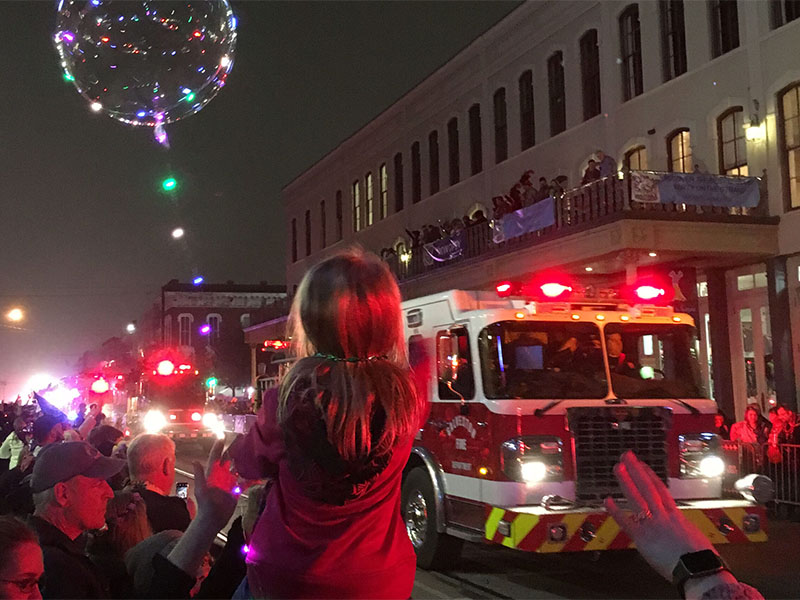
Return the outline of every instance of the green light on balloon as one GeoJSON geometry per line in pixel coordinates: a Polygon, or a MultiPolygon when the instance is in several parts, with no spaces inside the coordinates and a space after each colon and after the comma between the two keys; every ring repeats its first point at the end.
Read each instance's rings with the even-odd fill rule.
{"type": "Polygon", "coordinates": [[[191,102],[195,99],[195,95],[194,93],[190,93],[184,98],[187,102],[191,102]]]}
{"type": "Polygon", "coordinates": [[[218,381],[216,377],[209,377],[205,382],[207,387],[210,388],[214,388],[218,385],[218,381]]]}
{"type": "Polygon", "coordinates": [[[653,379],[655,375],[655,371],[653,367],[648,366],[644,366],[639,369],[639,374],[641,378],[646,380],[653,379]]]}
{"type": "Polygon", "coordinates": [[[162,189],[165,191],[172,191],[176,189],[178,184],[176,179],[172,177],[162,180],[162,189]]]}

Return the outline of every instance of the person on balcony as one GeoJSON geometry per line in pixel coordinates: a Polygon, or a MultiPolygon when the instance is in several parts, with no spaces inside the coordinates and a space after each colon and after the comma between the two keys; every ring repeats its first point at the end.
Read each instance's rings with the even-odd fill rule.
{"type": "Polygon", "coordinates": [[[539,177],[539,185],[538,192],[536,197],[538,201],[544,200],[550,196],[550,185],[545,177],[539,177]]]}
{"type": "Polygon", "coordinates": [[[599,149],[596,152],[597,164],[600,174],[600,178],[603,178],[615,175],[617,172],[617,163],[613,158],[605,154],[603,150],[599,149]]]}
{"type": "Polygon", "coordinates": [[[581,182],[581,185],[585,185],[601,178],[600,171],[595,160],[591,158],[588,162],[588,165],[584,172],[581,182]]]}

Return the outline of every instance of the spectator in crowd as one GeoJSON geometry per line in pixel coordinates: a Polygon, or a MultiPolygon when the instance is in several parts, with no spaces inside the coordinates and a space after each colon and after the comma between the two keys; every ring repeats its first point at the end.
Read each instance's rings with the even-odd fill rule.
{"type": "Polygon", "coordinates": [[[600,178],[603,178],[616,175],[618,170],[616,161],[611,157],[605,154],[603,150],[598,149],[595,154],[597,161],[597,167],[600,174],[600,178]]]}
{"type": "Polygon", "coordinates": [[[76,419],[74,421],[73,425],[76,429],[80,427],[84,422],[86,418],[86,411],[87,407],[86,403],[81,402],[78,407],[76,419]]]}
{"type": "Polygon", "coordinates": [[[132,441],[127,450],[127,459],[132,491],[138,492],[145,501],[149,521],[154,534],[169,529],[185,531],[192,519],[185,499],[169,495],[175,481],[175,444],[168,436],[161,434],[141,434],[132,441]]]}
{"type": "Polygon", "coordinates": [[[581,185],[587,184],[597,180],[601,178],[599,169],[595,160],[593,159],[589,159],[587,168],[585,170],[581,181],[581,185]]]}
{"type": "Polygon", "coordinates": [[[539,177],[539,186],[537,196],[537,201],[544,200],[550,196],[550,185],[545,177],[539,177]]]}
{"type": "Polygon", "coordinates": [[[300,357],[284,380],[281,392],[266,399],[253,428],[229,450],[239,475],[248,479],[275,478],[264,513],[270,517],[259,519],[250,542],[247,580],[254,597],[306,598],[409,598],[412,592],[416,559],[399,511],[401,477],[416,432],[427,408],[404,358],[399,286],[384,265],[371,255],[352,250],[324,260],[307,272],[295,297],[290,317],[300,357]]]}
{"type": "MultiPolygon", "coordinates": [[[[654,570],[668,581],[673,582],[676,567],[686,554],[704,551],[716,552],[707,537],[681,513],[668,489],[651,468],[637,458],[632,451],[627,451],[613,470],[628,504],[622,508],[610,496],[605,499],[606,508],[616,522],[635,544],[637,549],[654,570]]],[[[718,570],[703,576],[689,577],[677,582],[682,598],[709,600],[717,599],[736,600],[763,600],[761,594],[755,589],[738,581],[730,571],[721,566],[718,570]]]]}
{"type": "Polygon", "coordinates": [[[106,480],[120,471],[124,464],[122,460],[105,457],[86,442],[65,442],[46,446],[36,460],[30,485],[36,510],[28,522],[37,532],[44,556],[45,578],[43,590],[43,598],[109,598],[109,591],[97,569],[86,556],[77,540],[87,531],[104,527],[107,501],[114,496],[106,480]]]}
{"type": "Polygon", "coordinates": [[[91,430],[88,436],[87,441],[101,452],[105,456],[111,456],[115,446],[124,436],[123,432],[109,425],[101,425],[91,430]]]}
{"type": "Polygon", "coordinates": [[[27,423],[22,417],[17,417],[13,423],[13,430],[6,438],[0,448],[0,459],[9,459],[8,469],[12,469],[16,467],[23,449],[26,447],[28,436],[25,430],[27,427],[27,423]]]}
{"type": "Polygon", "coordinates": [[[800,444],[800,428],[796,418],[796,413],[788,407],[784,405],[778,405],[777,415],[781,422],[781,426],[777,438],[777,444],[800,444]]]}
{"type": "Polygon", "coordinates": [[[63,441],[64,433],[63,422],[61,418],[55,415],[43,414],[34,421],[32,428],[32,439],[33,441],[32,448],[34,456],[38,456],[42,449],[50,444],[63,441]]]}
{"type": "Polygon", "coordinates": [[[718,411],[714,417],[714,425],[715,431],[722,439],[727,440],[731,439],[730,436],[730,428],[726,415],[722,411],[718,411]]]}
{"type": "Polygon", "coordinates": [[[472,223],[474,225],[475,225],[487,222],[487,218],[484,214],[483,210],[477,210],[473,216],[472,223]]]}
{"type": "Polygon", "coordinates": [[[12,516],[0,516],[0,598],[7,599],[24,599],[37,600],[42,597],[39,588],[39,581],[43,578],[44,568],[42,553],[36,533],[21,521],[12,516]]]}
{"type": "Polygon", "coordinates": [[[730,440],[748,443],[754,443],[763,444],[767,442],[768,438],[768,431],[762,424],[760,420],[760,411],[757,404],[749,404],[746,408],[743,421],[734,423],[730,430],[730,440]]]}

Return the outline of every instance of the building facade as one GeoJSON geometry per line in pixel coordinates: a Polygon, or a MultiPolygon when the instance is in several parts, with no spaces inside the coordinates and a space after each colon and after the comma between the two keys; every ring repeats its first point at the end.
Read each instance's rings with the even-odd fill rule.
{"type": "Polygon", "coordinates": [[[741,417],[748,401],[798,403],[794,374],[800,366],[800,140],[800,15],[792,0],[753,2],[747,0],[596,2],[526,2],[283,189],[288,235],[287,286],[293,290],[310,264],[354,242],[377,253],[386,247],[406,298],[455,287],[488,289],[501,279],[521,278],[554,266],[577,275],[623,280],[649,268],[692,275],[699,293],[697,316],[706,381],[728,416],[741,417]],[[533,235],[496,244],[488,224],[470,228],[454,260],[430,261],[410,233],[479,213],[491,218],[493,197],[505,194],[530,169],[535,180],[561,178],[567,191],[556,199],[554,223],[533,235]],[[636,171],[695,173],[712,187],[729,185],[730,177],[758,177],[758,206],[709,209],[682,200],[654,207],[636,200],[636,171]],[[620,176],[580,187],[583,170],[599,148],[616,161],[620,176]]]}

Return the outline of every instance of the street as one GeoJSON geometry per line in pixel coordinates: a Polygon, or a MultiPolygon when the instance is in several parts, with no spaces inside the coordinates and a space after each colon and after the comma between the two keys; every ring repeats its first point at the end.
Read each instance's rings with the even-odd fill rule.
{"type": "MultiPolygon", "coordinates": [[[[678,592],[654,573],[636,551],[616,551],[599,554],[587,553],[570,553],[547,555],[520,552],[497,546],[465,544],[461,560],[446,572],[417,571],[413,598],[425,599],[474,598],[533,598],[540,599],[563,598],[676,598],[678,592]]],[[[720,546],[719,551],[737,577],[754,586],[767,598],[800,598],[800,580],[797,576],[797,541],[800,537],[800,522],[772,521],[769,528],[770,540],[763,544],[720,546]]],[[[205,461],[204,453],[197,444],[178,447],[177,480],[190,482],[189,494],[193,494],[191,477],[192,461],[205,461]]]]}

